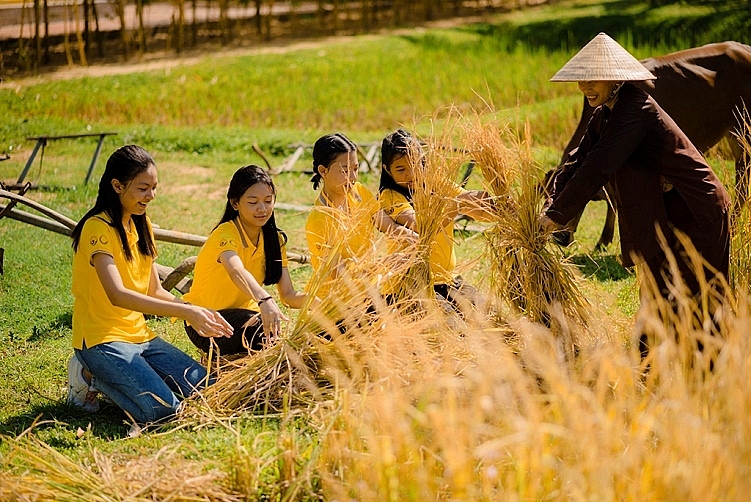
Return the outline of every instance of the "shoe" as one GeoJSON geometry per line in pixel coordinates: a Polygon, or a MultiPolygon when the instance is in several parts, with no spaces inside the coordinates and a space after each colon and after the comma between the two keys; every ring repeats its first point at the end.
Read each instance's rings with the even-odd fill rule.
{"type": "Polygon", "coordinates": [[[67,403],[83,409],[88,412],[95,413],[99,411],[99,402],[97,398],[98,391],[87,382],[83,375],[83,366],[74,354],[70,359],[68,363],[68,386],[67,403]]]}
{"type": "Polygon", "coordinates": [[[142,435],[142,427],[138,424],[134,422],[135,423],[132,423],[127,434],[128,438],[136,438],[142,435]]]}

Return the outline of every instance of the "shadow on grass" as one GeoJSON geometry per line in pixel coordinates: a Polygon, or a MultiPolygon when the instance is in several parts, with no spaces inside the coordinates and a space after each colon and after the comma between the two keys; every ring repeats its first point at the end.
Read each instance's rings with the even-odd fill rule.
{"type": "MultiPolygon", "coordinates": [[[[90,428],[94,437],[106,440],[127,438],[129,426],[126,420],[126,416],[121,409],[113,405],[102,403],[98,413],[89,413],[63,402],[54,402],[34,406],[26,412],[8,417],[0,423],[0,434],[15,437],[36,423],[35,431],[47,430],[51,428],[62,428],[75,431],[79,429],[86,431],[90,428]]],[[[70,448],[75,446],[75,435],[63,434],[44,434],[44,441],[56,448],[70,448]]]]}
{"type": "Polygon", "coordinates": [[[585,277],[595,279],[600,282],[613,281],[619,281],[632,277],[633,273],[621,265],[616,256],[611,254],[607,255],[603,254],[587,255],[582,254],[570,256],[569,260],[576,265],[585,277]]]}
{"type": "MultiPolygon", "coordinates": [[[[744,35],[751,26],[751,15],[742,5],[718,4],[713,11],[684,14],[677,12],[661,16],[649,16],[649,3],[645,1],[620,0],[602,4],[603,14],[593,15],[585,13],[592,6],[584,4],[570,8],[569,13],[581,9],[582,14],[519,24],[506,22],[498,24],[479,23],[462,26],[459,30],[484,36],[483,43],[496,44],[500,50],[511,51],[520,46],[535,50],[576,52],[600,32],[604,32],[622,43],[633,46],[666,47],[682,46],[687,47],[725,40],[735,40],[748,43],[748,38],[744,35]]],[[[404,39],[427,48],[440,49],[451,42],[438,37],[405,35],[404,39]]]]}
{"type": "Polygon", "coordinates": [[[36,326],[36,325],[32,327],[32,334],[25,340],[30,343],[39,342],[47,340],[65,337],[69,336],[70,331],[72,328],[72,312],[68,311],[59,315],[52,321],[48,325],[40,327],[36,326]]]}

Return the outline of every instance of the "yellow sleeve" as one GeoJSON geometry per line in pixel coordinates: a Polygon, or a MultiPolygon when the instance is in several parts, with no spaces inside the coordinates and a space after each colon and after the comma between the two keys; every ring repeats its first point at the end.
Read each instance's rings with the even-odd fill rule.
{"type": "Polygon", "coordinates": [[[288,268],[288,259],[286,247],[287,241],[286,235],[279,231],[279,237],[281,256],[282,264],[282,268],[288,268]]]}
{"type": "Polygon", "coordinates": [[[95,253],[104,253],[114,257],[117,250],[116,246],[122,248],[122,244],[119,239],[116,230],[106,222],[95,216],[88,219],[83,227],[79,243],[79,250],[87,259],[91,264],[91,259],[95,253]]]}
{"type": "Polygon", "coordinates": [[[327,208],[320,206],[315,206],[311,211],[307,219],[305,228],[307,244],[311,259],[311,264],[314,270],[318,269],[330,251],[331,247],[330,243],[333,237],[332,215],[328,214],[327,208]]]}
{"type": "Polygon", "coordinates": [[[388,216],[394,219],[399,215],[407,211],[413,211],[414,209],[412,205],[405,196],[394,190],[386,189],[379,194],[379,200],[380,208],[384,210],[388,216]]]}

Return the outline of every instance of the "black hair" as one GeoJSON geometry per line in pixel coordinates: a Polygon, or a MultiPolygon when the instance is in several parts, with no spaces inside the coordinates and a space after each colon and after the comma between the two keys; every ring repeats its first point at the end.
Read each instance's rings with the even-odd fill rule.
{"type": "Polygon", "coordinates": [[[405,156],[414,155],[416,149],[419,149],[419,142],[408,132],[402,129],[398,130],[390,134],[383,139],[381,149],[381,157],[382,161],[379,187],[378,192],[382,192],[386,189],[391,189],[403,195],[408,201],[412,202],[412,190],[397,183],[387,169],[390,169],[393,162],[405,156]]]}
{"type": "MultiPolygon", "coordinates": [[[[115,228],[119,236],[127,260],[131,262],[133,258],[122,221],[123,211],[119,196],[113,186],[112,181],[116,180],[126,186],[137,176],[155,164],[151,155],[142,147],[135,145],[126,145],[113,152],[107,161],[105,170],[100,180],[97,197],[94,205],[81,219],[72,231],[72,248],[77,251],[83,226],[88,219],[102,212],[108,215],[111,220],[110,225],[115,228]]],[[[156,248],[147,221],[146,214],[130,216],[138,235],[138,247],[141,254],[147,256],[156,257],[156,248]]]]}
{"type": "MultiPolygon", "coordinates": [[[[233,202],[237,203],[249,188],[258,183],[264,184],[270,188],[275,200],[276,198],[276,190],[271,176],[263,169],[256,165],[248,165],[238,169],[234,174],[230,182],[227,193],[227,201],[223,215],[214,229],[223,223],[233,220],[238,217],[239,213],[233,206],[233,202]]],[[[265,262],[265,270],[264,285],[277,284],[281,278],[282,268],[281,248],[278,234],[281,234],[286,244],[287,235],[276,227],[273,210],[271,216],[261,229],[263,235],[265,262]]]]}
{"type": "Polygon", "coordinates": [[[311,180],[314,189],[318,189],[322,177],[318,171],[318,166],[329,167],[336,157],[344,153],[348,153],[356,150],[357,148],[354,142],[341,133],[335,133],[320,137],[315,143],[313,149],[313,170],[314,174],[311,180]]]}

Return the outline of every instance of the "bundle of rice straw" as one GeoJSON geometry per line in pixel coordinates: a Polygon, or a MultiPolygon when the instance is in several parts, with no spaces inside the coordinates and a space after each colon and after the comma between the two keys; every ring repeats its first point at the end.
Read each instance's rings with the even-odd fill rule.
{"type": "Polygon", "coordinates": [[[375,248],[354,260],[348,261],[347,267],[338,267],[340,251],[347,241],[346,234],[357,225],[372,225],[369,215],[364,212],[354,214],[344,223],[346,237],[334,244],[326,260],[310,279],[307,288],[311,299],[325,284],[328,291],[320,304],[311,309],[311,300],[300,309],[294,324],[275,344],[264,350],[233,361],[216,369],[217,378],[215,383],[187,401],[181,416],[184,420],[210,423],[221,419],[249,413],[269,414],[300,409],[308,410],[330,400],[339,374],[352,374],[354,363],[342,346],[350,342],[351,334],[360,330],[377,329],[377,312],[386,308],[378,292],[379,280],[389,268],[399,267],[388,258],[379,260],[375,248]],[[331,368],[335,361],[339,368],[331,368]]]}
{"type": "Polygon", "coordinates": [[[396,295],[403,305],[410,303],[410,299],[424,305],[425,300],[435,298],[433,291],[434,281],[430,267],[431,255],[436,235],[456,216],[456,203],[454,199],[457,176],[467,155],[451,147],[456,136],[456,128],[461,117],[457,108],[450,107],[445,110],[438,110],[431,119],[431,134],[426,138],[421,138],[424,148],[415,147],[410,153],[411,161],[414,168],[414,187],[412,201],[415,213],[417,232],[419,236],[412,264],[399,282],[396,295]]]}
{"type": "Polygon", "coordinates": [[[566,353],[573,354],[578,344],[571,323],[580,327],[586,325],[588,318],[587,299],[583,296],[577,269],[564,259],[559,249],[548,245],[548,236],[544,234],[538,222],[542,202],[539,191],[541,175],[531,155],[531,142],[528,123],[525,128],[523,137],[519,137],[507,124],[501,128],[495,122],[486,120],[479,114],[468,120],[463,136],[465,148],[470,151],[482,175],[486,189],[494,200],[495,222],[485,233],[486,249],[491,266],[489,277],[492,289],[497,298],[511,306],[513,310],[550,327],[562,339],[566,353]]]}

